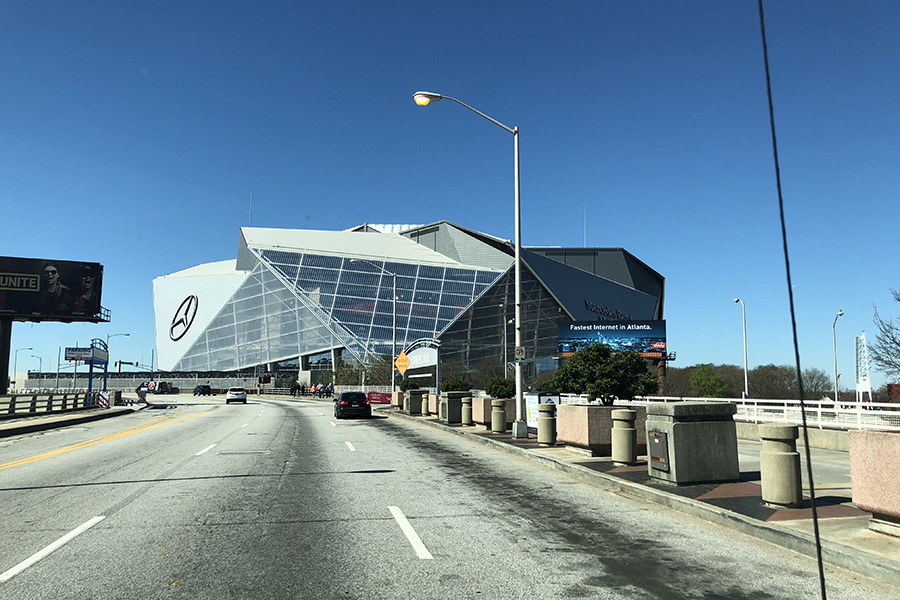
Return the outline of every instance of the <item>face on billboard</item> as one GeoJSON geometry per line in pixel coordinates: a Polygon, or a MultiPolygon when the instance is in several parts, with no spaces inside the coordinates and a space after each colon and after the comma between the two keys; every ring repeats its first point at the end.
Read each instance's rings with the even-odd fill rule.
{"type": "Polygon", "coordinates": [[[0,257],[0,316],[10,317],[14,319],[39,321],[44,320],[95,320],[100,312],[101,283],[103,268],[101,264],[69,261],[56,261],[24,258],[0,257]]]}

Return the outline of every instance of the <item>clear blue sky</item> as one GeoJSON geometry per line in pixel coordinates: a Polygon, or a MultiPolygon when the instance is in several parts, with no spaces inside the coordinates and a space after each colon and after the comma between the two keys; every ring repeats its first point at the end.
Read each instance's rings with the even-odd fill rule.
{"type": "MultiPolygon", "coordinates": [[[[199,263],[235,258],[239,227],[249,224],[249,186],[253,185],[253,226],[341,230],[363,223],[425,223],[443,219],[501,237],[513,238],[513,137],[451,101],[418,108],[411,97],[420,88],[458,98],[521,132],[523,245],[623,247],[665,276],[668,341],[679,365],[743,362],[740,296],[747,304],[749,364],[794,364],[757,7],[755,0],[720,1],[426,2],[41,1],[4,0],[0,5],[0,196],[5,226],[0,245],[1,255],[95,261],[105,265],[103,304],[112,311],[112,323],[96,325],[14,324],[12,348],[35,347],[19,354],[19,369],[55,368],[58,348],[116,333],[131,333],[111,340],[112,359],[149,361],[153,344],[152,279],[199,263]]],[[[899,286],[897,253],[900,129],[900,3],[893,0],[766,2],[767,31],[802,364],[832,373],[832,323],[839,308],[846,312],[837,325],[841,386],[853,387],[853,338],[864,330],[874,338],[873,302],[886,317],[900,314],[888,291],[899,286]]]]}

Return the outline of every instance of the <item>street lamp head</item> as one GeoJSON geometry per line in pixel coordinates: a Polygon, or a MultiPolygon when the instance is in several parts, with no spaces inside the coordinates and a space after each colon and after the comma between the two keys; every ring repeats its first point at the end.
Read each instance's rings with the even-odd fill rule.
{"type": "Polygon", "coordinates": [[[837,317],[843,316],[844,314],[842,310],[839,310],[838,314],[837,312],[837,317]]]}
{"type": "Polygon", "coordinates": [[[734,301],[736,303],[738,303],[742,300],[739,298],[735,298],[734,301]]]}
{"type": "Polygon", "coordinates": [[[444,97],[440,94],[429,92],[423,91],[419,91],[414,94],[414,100],[417,104],[421,106],[425,106],[432,102],[436,102],[440,101],[444,97]]]}

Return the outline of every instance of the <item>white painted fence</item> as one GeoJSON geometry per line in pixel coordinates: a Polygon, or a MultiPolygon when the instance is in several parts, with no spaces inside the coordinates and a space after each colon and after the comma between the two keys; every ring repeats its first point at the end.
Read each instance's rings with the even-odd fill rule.
{"type": "MultiPolygon", "coordinates": [[[[900,431],[900,404],[863,402],[838,405],[828,399],[820,401],[805,401],[807,423],[808,427],[850,430],[857,429],[892,431],[900,431]]],[[[616,401],[615,406],[644,405],[654,402],[673,402],[684,401],[707,402],[734,402],[737,406],[736,420],[756,423],[765,422],[773,422],[795,424],[802,424],[800,400],[699,398],[685,397],[652,397],[638,398],[633,401],[616,401]]],[[[586,396],[562,395],[561,403],[587,404],[586,396]]]]}

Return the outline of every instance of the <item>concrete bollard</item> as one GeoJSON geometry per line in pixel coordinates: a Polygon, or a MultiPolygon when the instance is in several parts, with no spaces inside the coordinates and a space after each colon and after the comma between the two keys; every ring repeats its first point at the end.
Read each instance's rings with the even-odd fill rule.
{"type": "Polygon", "coordinates": [[[538,443],[542,446],[552,446],[556,444],[557,437],[556,422],[556,404],[538,404],[539,415],[538,420],[538,443]]]}
{"type": "Polygon", "coordinates": [[[421,407],[421,416],[430,416],[429,401],[429,394],[424,394],[422,398],[421,407]]]}
{"type": "Polygon", "coordinates": [[[474,426],[473,415],[473,400],[472,396],[465,396],[462,398],[461,415],[461,424],[464,426],[474,426]]]}
{"type": "Polygon", "coordinates": [[[505,433],[507,424],[506,413],[506,400],[502,399],[492,399],[491,428],[492,433],[505,433]]]}
{"type": "Polygon", "coordinates": [[[759,434],[763,444],[760,456],[760,463],[762,494],[762,500],[768,504],[787,507],[799,507],[802,502],[802,483],[799,454],[796,450],[796,441],[798,437],[798,427],[794,425],[776,424],[759,424],[759,434]]]}
{"type": "Polygon", "coordinates": [[[613,462],[618,465],[634,465],[637,461],[637,433],[634,427],[637,411],[629,409],[619,409],[611,411],[612,426],[611,437],[611,454],[613,462]]]}

